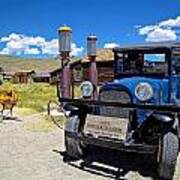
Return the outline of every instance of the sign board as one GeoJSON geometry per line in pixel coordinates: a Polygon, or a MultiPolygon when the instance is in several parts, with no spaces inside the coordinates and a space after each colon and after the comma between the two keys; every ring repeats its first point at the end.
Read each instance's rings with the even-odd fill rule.
{"type": "Polygon", "coordinates": [[[92,115],[87,115],[84,131],[85,134],[87,134],[91,135],[95,137],[105,137],[117,139],[125,140],[127,131],[128,123],[128,119],[123,118],[111,117],[102,116],[92,115]]]}

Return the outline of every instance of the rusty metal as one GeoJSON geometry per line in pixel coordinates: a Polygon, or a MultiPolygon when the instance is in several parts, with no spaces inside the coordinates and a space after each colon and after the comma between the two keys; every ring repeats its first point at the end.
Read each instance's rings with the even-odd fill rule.
{"type": "Polygon", "coordinates": [[[94,90],[92,98],[94,100],[98,99],[97,98],[97,93],[98,79],[98,74],[97,70],[95,57],[89,57],[89,58],[91,62],[90,61],[89,72],[89,79],[92,83],[94,87],[94,90]]]}
{"type": "Polygon", "coordinates": [[[71,97],[71,73],[69,65],[70,61],[70,57],[72,36],[72,31],[70,27],[66,26],[61,26],[58,31],[59,35],[59,51],[61,58],[61,65],[62,71],[60,72],[61,74],[61,91],[62,97],[68,98],[71,97]]]}
{"type": "Polygon", "coordinates": [[[97,37],[93,35],[87,37],[87,51],[88,59],[90,60],[89,71],[89,75],[88,73],[89,79],[92,83],[94,87],[94,90],[92,98],[94,100],[98,99],[97,98],[97,94],[98,78],[98,74],[96,64],[96,45],[97,37]]]}
{"type": "Polygon", "coordinates": [[[60,72],[61,74],[61,83],[60,81],[61,85],[61,91],[62,97],[69,98],[71,97],[71,73],[68,60],[66,61],[68,62],[64,63],[65,61],[66,60],[62,58],[62,71],[60,72]]]}

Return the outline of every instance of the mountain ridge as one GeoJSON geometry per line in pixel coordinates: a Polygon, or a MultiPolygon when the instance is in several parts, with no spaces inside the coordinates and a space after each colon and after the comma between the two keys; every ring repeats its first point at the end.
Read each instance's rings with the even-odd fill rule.
{"type": "Polygon", "coordinates": [[[37,58],[30,58],[18,57],[6,55],[0,55],[0,68],[1,68],[6,72],[17,72],[23,70],[33,70],[37,72],[47,72],[52,71],[60,67],[60,60],[57,58],[51,58],[53,59],[48,58],[44,59],[37,58]]]}

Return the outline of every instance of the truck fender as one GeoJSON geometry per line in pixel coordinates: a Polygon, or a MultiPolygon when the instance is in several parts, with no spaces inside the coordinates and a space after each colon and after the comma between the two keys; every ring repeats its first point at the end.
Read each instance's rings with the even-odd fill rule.
{"type": "Polygon", "coordinates": [[[167,123],[173,121],[173,118],[169,117],[169,116],[162,114],[153,114],[153,116],[156,120],[167,123]]]}
{"type": "Polygon", "coordinates": [[[67,104],[63,107],[64,111],[64,116],[65,114],[66,118],[69,118],[71,116],[79,114],[78,113],[79,108],[74,106],[70,104],[67,104]]]}

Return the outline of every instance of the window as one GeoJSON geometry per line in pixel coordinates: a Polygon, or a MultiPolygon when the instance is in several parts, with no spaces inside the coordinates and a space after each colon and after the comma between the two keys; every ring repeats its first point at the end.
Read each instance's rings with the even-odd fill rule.
{"type": "Polygon", "coordinates": [[[168,72],[168,64],[166,62],[166,54],[144,54],[144,72],[159,73],[164,73],[168,72]]]}
{"type": "Polygon", "coordinates": [[[123,59],[123,73],[127,73],[140,74],[140,73],[147,74],[155,73],[156,74],[167,74],[168,72],[168,62],[166,59],[166,54],[160,53],[159,54],[155,53],[139,53],[135,52],[131,53],[131,52],[129,53],[125,53],[123,59]]]}

